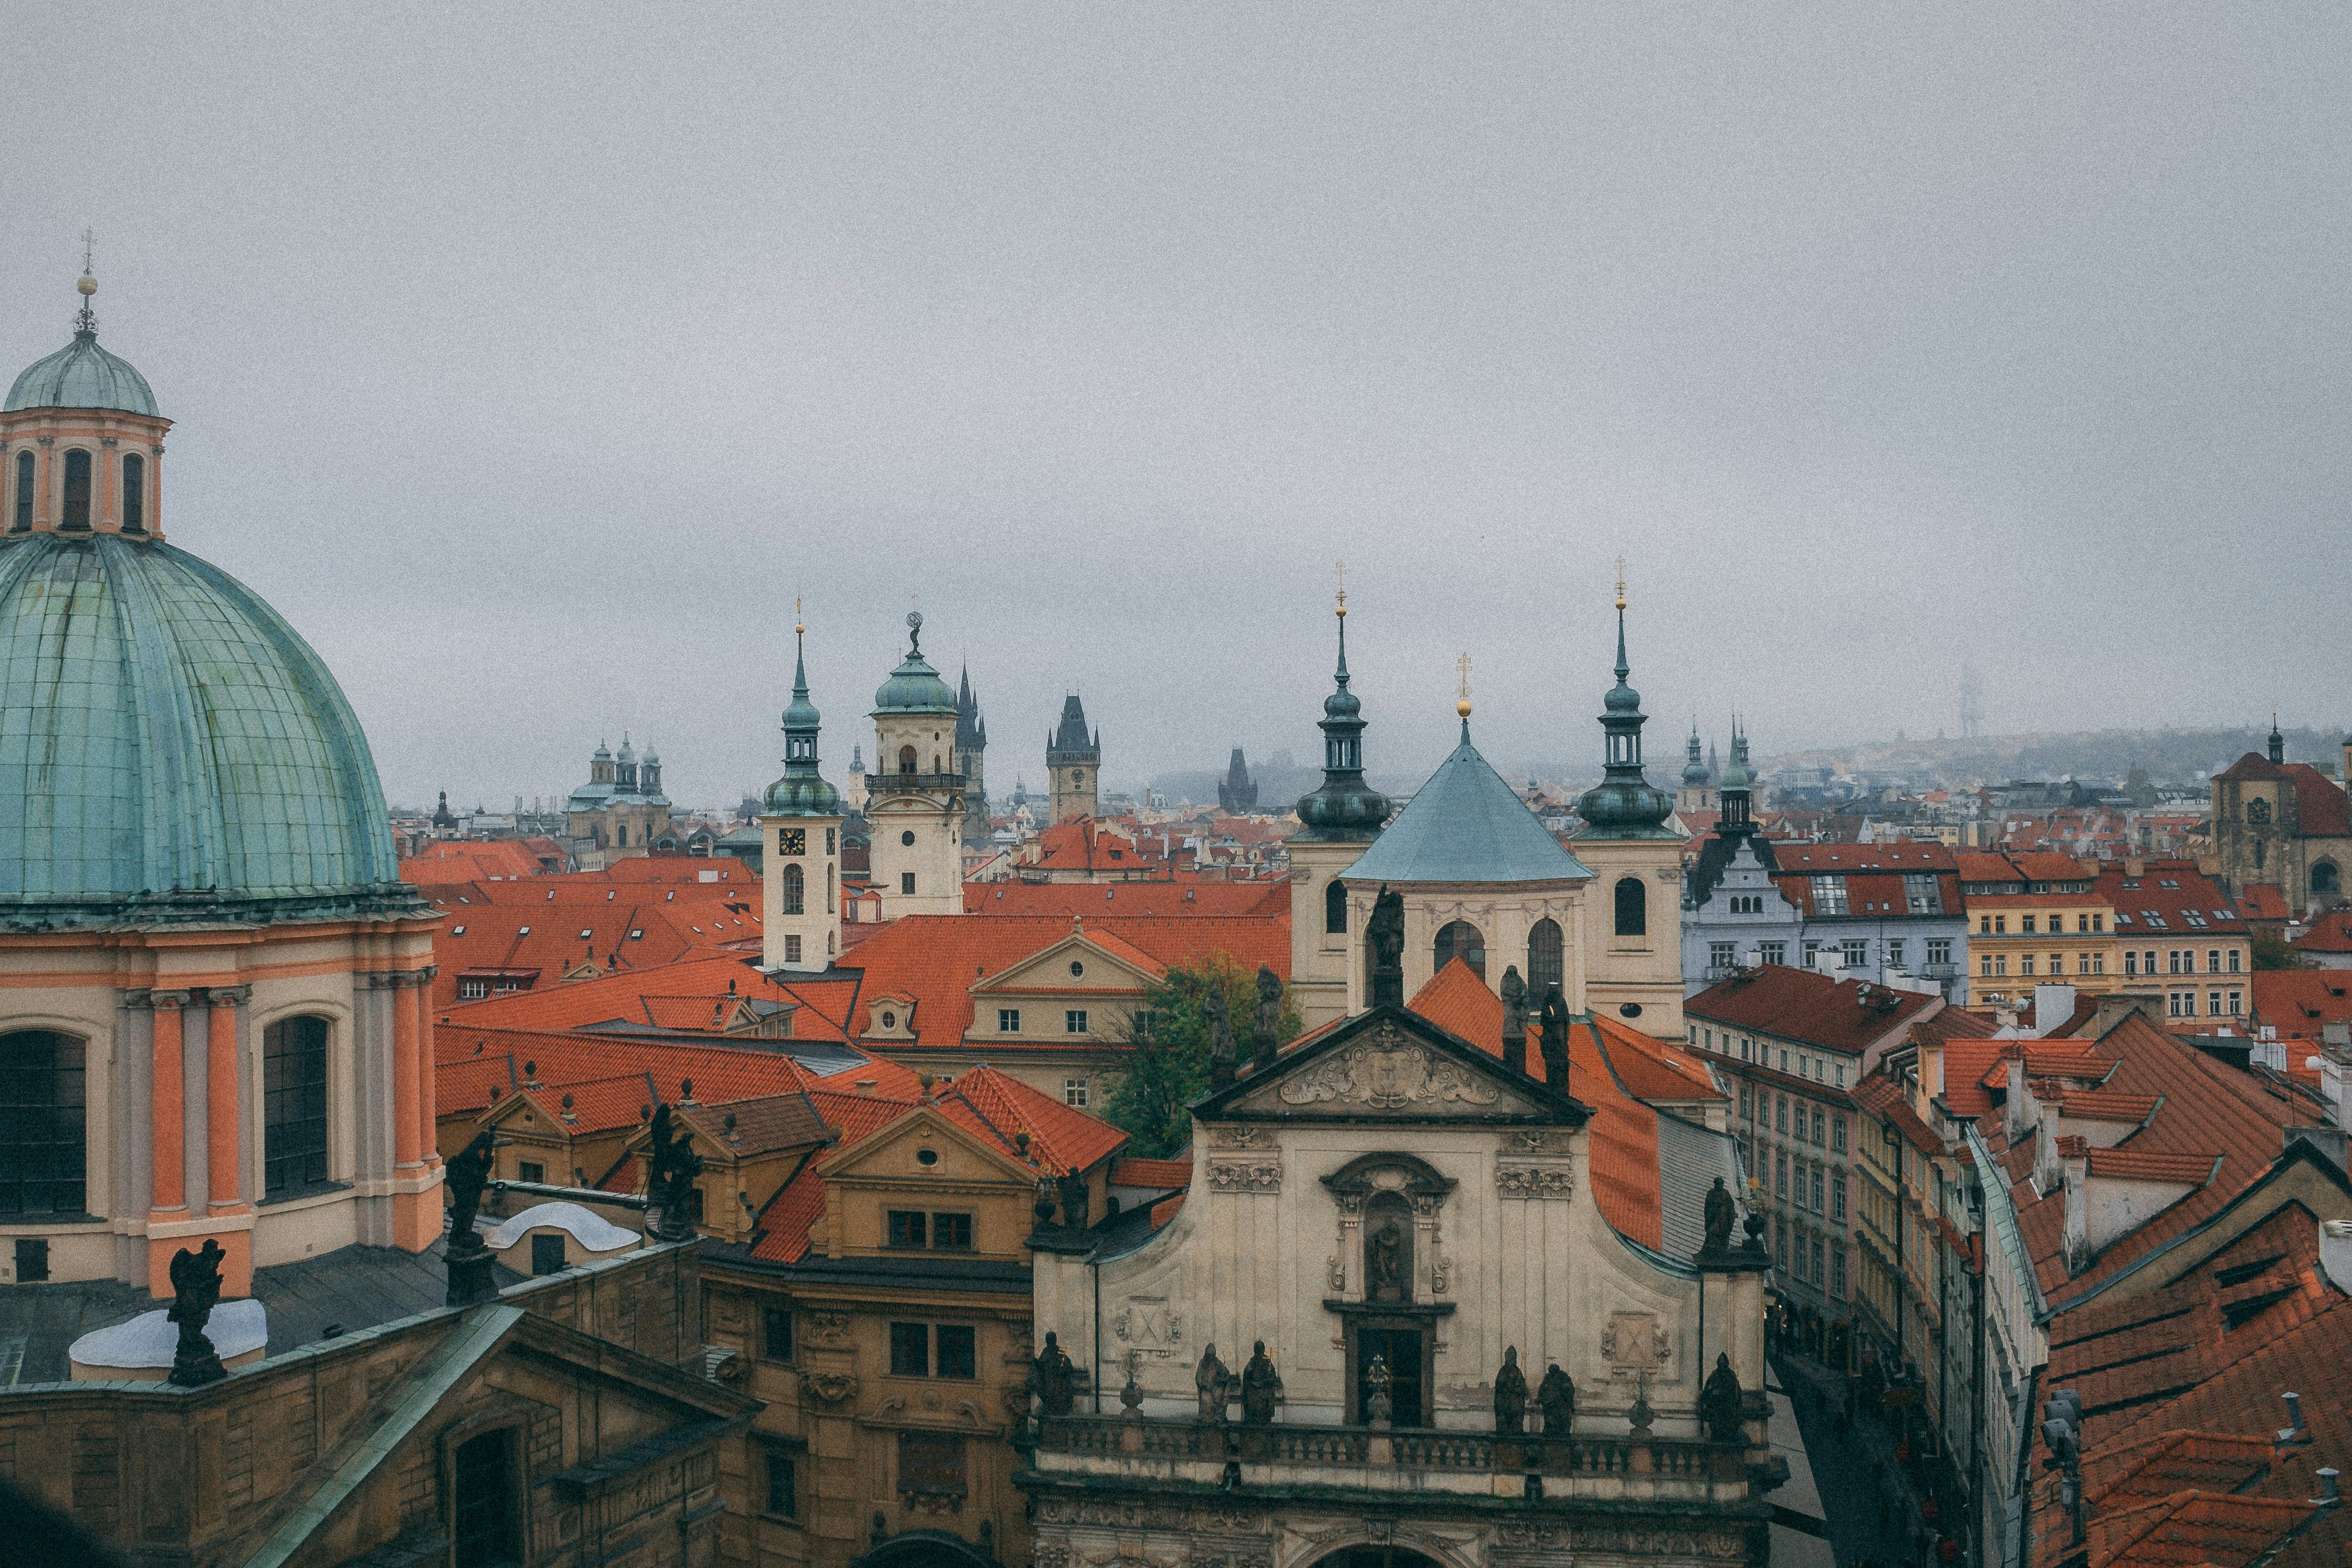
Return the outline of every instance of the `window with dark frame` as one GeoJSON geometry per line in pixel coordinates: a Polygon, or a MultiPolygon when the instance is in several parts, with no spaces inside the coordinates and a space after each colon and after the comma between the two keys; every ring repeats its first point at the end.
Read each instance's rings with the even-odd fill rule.
{"type": "Polygon", "coordinates": [[[1614,913],[1614,933],[1619,936],[1639,936],[1647,934],[1646,888],[1639,877],[1629,876],[1618,879],[1613,888],[1614,913]]]}
{"type": "Polygon", "coordinates": [[[89,452],[77,448],[65,453],[65,476],[62,527],[86,530],[90,526],[92,466],[89,452]]]}
{"type": "Polygon", "coordinates": [[[308,1016],[278,1020],[263,1030],[265,1195],[289,1195],[328,1179],[327,1098],[328,1020],[308,1016]]]}
{"type": "Polygon", "coordinates": [[[544,1163],[531,1162],[518,1162],[519,1180],[529,1183],[544,1183],[546,1178],[544,1163]]]}
{"type": "Polygon", "coordinates": [[[786,1307],[768,1306],[761,1310],[761,1352],[763,1359],[788,1363],[794,1358],[793,1310],[786,1307]]]}
{"type": "Polygon", "coordinates": [[[0,1215],[81,1214],[86,1208],[87,1136],[85,1047],[80,1038],[53,1031],[20,1031],[0,1037],[0,1215]]]}
{"type": "Polygon", "coordinates": [[[764,1492],[763,1511],[771,1517],[790,1520],[797,1519],[797,1477],[796,1458],[793,1454],[771,1447],[763,1449],[764,1492]]]}
{"type": "Polygon", "coordinates": [[[480,1434],[460,1445],[453,1458],[452,1534],[454,1568],[508,1568],[520,1560],[514,1467],[514,1432],[510,1427],[480,1434]]]}
{"type": "Polygon", "coordinates": [[[126,532],[144,531],[143,499],[144,459],[138,454],[125,454],[121,460],[121,528],[126,532]]]}
{"type": "Polygon", "coordinates": [[[934,1375],[940,1378],[970,1380],[976,1377],[976,1330],[971,1325],[940,1324],[935,1330],[935,1358],[934,1375]]]}
{"type": "Polygon", "coordinates": [[[925,1211],[889,1210],[887,1215],[887,1246],[894,1247],[919,1248],[928,1246],[928,1216],[925,1211]]]}
{"type": "Polygon", "coordinates": [[[1555,985],[1564,985],[1563,935],[1558,922],[1548,917],[1530,926],[1528,941],[1528,980],[1531,1008],[1555,985]]]}
{"type": "Polygon", "coordinates": [[[17,456],[16,467],[16,477],[15,514],[13,526],[17,531],[26,531],[32,527],[35,498],[35,457],[31,451],[21,451],[17,456]]]}
{"type": "Polygon", "coordinates": [[[927,1378],[930,1373],[929,1352],[929,1326],[925,1323],[891,1322],[888,1329],[891,1375],[927,1378]]]}
{"type": "Polygon", "coordinates": [[[970,1213],[940,1212],[931,1215],[932,1247],[936,1249],[970,1250],[973,1244],[973,1217],[970,1213]]]}

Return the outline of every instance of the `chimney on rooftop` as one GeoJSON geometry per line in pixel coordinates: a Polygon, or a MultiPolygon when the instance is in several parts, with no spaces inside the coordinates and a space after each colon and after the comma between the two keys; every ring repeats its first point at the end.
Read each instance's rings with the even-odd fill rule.
{"type": "Polygon", "coordinates": [[[2278,1432],[2276,1441],[2283,1446],[2298,1446],[2309,1443],[2309,1436],[2303,1414],[2300,1394],[2288,1391],[2283,1396],[2287,1408],[2289,1425],[2278,1432]]]}
{"type": "Polygon", "coordinates": [[[2021,1047],[2012,1047],[2006,1059],[2006,1098],[2003,1109],[2002,1129],[2011,1144],[2016,1143],[2032,1122],[2031,1093],[2026,1080],[2024,1054],[2021,1047]]]}
{"type": "Polygon", "coordinates": [[[879,1081],[874,1079],[862,1079],[854,1080],[854,1087],[857,1094],[863,1097],[872,1097],[879,1081]]]}
{"type": "Polygon", "coordinates": [[[2059,1165],[2059,1178],[2063,1185],[2064,1206],[2063,1238],[2063,1252],[2070,1277],[2080,1272],[2089,1260],[2087,1199],[2087,1141],[2080,1135],[2065,1135],[2052,1139],[2053,1152],[2059,1165]]]}

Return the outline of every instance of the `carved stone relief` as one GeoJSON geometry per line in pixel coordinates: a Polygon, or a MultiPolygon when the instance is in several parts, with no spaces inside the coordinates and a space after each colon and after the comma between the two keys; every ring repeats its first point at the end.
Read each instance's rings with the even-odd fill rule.
{"type": "Polygon", "coordinates": [[[1602,1359],[1623,1373],[1663,1368],[1671,1357],[1671,1337],[1665,1332],[1656,1314],[1634,1311],[1612,1312],[1601,1338],[1602,1359]]]}
{"type": "Polygon", "coordinates": [[[1434,1110],[1451,1103],[1489,1107],[1500,1099],[1495,1084],[1390,1029],[1349,1046],[1279,1086],[1279,1097],[1290,1105],[1346,1104],[1391,1110],[1412,1107],[1434,1110]]]}
{"type": "Polygon", "coordinates": [[[1127,1305],[1110,1320],[1115,1337],[1139,1354],[1162,1358],[1171,1355],[1182,1341],[1182,1313],[1170,1310],[1166,1297],[1130,1297],[1127,1305]]]}
{"type": "Polygon", "coordinates": [[[814,1372],[803,1372],[801,1384],[804,1393],[811,1400],[824,1405],[836,1406],[843,1405],[854,1398],[859,1387],[858,1379],[853,1374],[814,1372]]]}
{"type": "Polygon", "coordinates": [[[1507,1198],[1537,1199],[1558,1199],[1570,1197],[1573,1191],[1572,1174],[1567,1167],[1522,1164],[1498,1164],[1496,1169],[1496,1179],[1498,1194],[1507,1198]]]}
{"type": "Polygon", "coordinates": [[[800,1321],[802,1335],[814,1345],[826,1348],[848,1348],[852,1344],[850,1318],[846,1314],[836,1312],[810,1312],[801,1315],[800,1321]]]}
{"type": "Polygon", "coordinates": [[[1213,1127],[1208,1130],[1208,1141],[1212,1149],[1271,1149],[1276,1147],[1276,1140],[1268,1129],[1253,1126],[1236,1127],[1213,1127]]]}
{"type": "Polygon", "coordinates": [[[1213,1160],[1209,1167],[1208,1181],[1211,1191],[1218,1193],[1278,1193],[1282,1188],[1283,1168],[1279,1159],[1268,1159],[1246,1162],[1213,1160]]]}

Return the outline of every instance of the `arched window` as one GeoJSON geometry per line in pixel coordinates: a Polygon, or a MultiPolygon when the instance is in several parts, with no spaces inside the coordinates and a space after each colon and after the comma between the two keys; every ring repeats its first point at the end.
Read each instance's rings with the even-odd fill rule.
{"type": "Polygon", "coordinates": [[[2341,889],[2338,868],[2328,860],[2320,860],[2312,866],[2310,873],[2310,890],[2313,895],[2331,897],[2337,895],[2341,889]]]}
{"type": "Polygon", "coordinates": [[[121,463],[121,526],[124,532],[144,531],[143,499],[144,482],[144,458],[137,454],[125,454],[121,463]]]}
{"type": "Polygon", "coordinates": [[[316,1016],[298,1016],[274,1022],[263,1030],[265,1196],[288,1196],[328,1179],[327,1096],[329,1021],[316,1016]]]}
{"type": "Polygon", "coordinates": [[[786,864],[782,876],[782,912],[787,915],[800,915],[803,913],[805,901],[803,871],[798,864],[786,864]]]}
{"type": "Polygon", "coordinates": [[[0,1036],[0,1215],[79,1215],[85,1212],[87,1134],[83,1041],[54,1031],[21,1031],[0,1036]]]}
{"type": "Polygon", "coordinates": [[[1482,980],[1485,974],[1486,954],[1483,934],[1475,925],[1465,921],[1456,921],[1441,929],[1435,940],[1433,952],[1433,968],[1441,971],[1453,958],[1461,957],[1482,980]]]}
{"type": "Polygon", "coordinates": [[[63,527],[85,529],[89,527],[91,498],[91,459],[88,450],[69,449],[65,455],[65,479],[63,527]]]}
{"type": "Polygon", "coordinates": [[[1614,931],[1617,936],[1641,936],[1646,934],[1646,888],[1638,877],[1630,876],[1619,879],[1614,887],[1614,931]]]}
{"type": "Polygon", "coordinates": [[[628,829],[625,824],[615,826],[615,847],[625,847],[628,843],[628,829]]]}
{"type": "Polygon", "coordinates": [[[1550,986],[1565,986],[1562,931],[1555,921],[1546,918],[1538,921],[1529,931],[1528,947],[1528,984],[1531,1005],[1539,1004],[1550,986]]]}
{"type": "Polygon", "coordinates": [[[917,752],[915,747],[910,744],[900,747],[898,761],[899,764],[898,770],[901,774],[914,774],[918,770],[917,752]]]}
{"type": "Polygon", "coordinates": [[[1347,930],[1348,900],[1345,886],[1337,879],[1328,884],[1324,899],[1326,934],[1344,934],[1347,930]]]}
{"type": "Polygon", "coordinates": [[[17,531],[30,530],[33,521],[35,492],[35,457],[32,451],[19,451],[16,464],[16,488],[13,528],[17,531]]]}

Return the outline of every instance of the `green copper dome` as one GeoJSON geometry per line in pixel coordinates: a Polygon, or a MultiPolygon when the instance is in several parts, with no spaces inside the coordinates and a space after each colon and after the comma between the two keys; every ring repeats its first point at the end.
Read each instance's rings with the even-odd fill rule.
{"type": "Polygon", "coordinates": [[[164,543],[42,533],[0,542],[0,921],[49,926],[173,917],[273,918],[349,910],[359,900],[404,902],[383,794],[363,732],[331,673],[307,643],[259,597],[215,567],[164,543]]]}
{"type": "Polygon", "coordinates": [[[16,378],[2,412],[46,408],[110,409],[158,417],[154,397],[144,377],[131,364],[98,345],[94,322],[86,312],[71,344],[31,364],[16,378]]]}
{"type": "Polygon", "coordinates": [[[960,713],[955,694],[919,653],[919,633],[922,618],[918,611],[908,615],[911,647],[905,660],[877,690],[875,713],[912,712],[954,715],[960,713]]]}
{"type": "Polygon", "coordinates": [[[840,816],[840,793],[820,776],[818,752],[821,715],[811,700],[804,661],[798,640],[804,633],[796,626],[796,669],[792,700],[783,713],[782,725],[785,737],[785,774],[768,786],[761,798],[767,815],[827,817],[840,816]]]}

